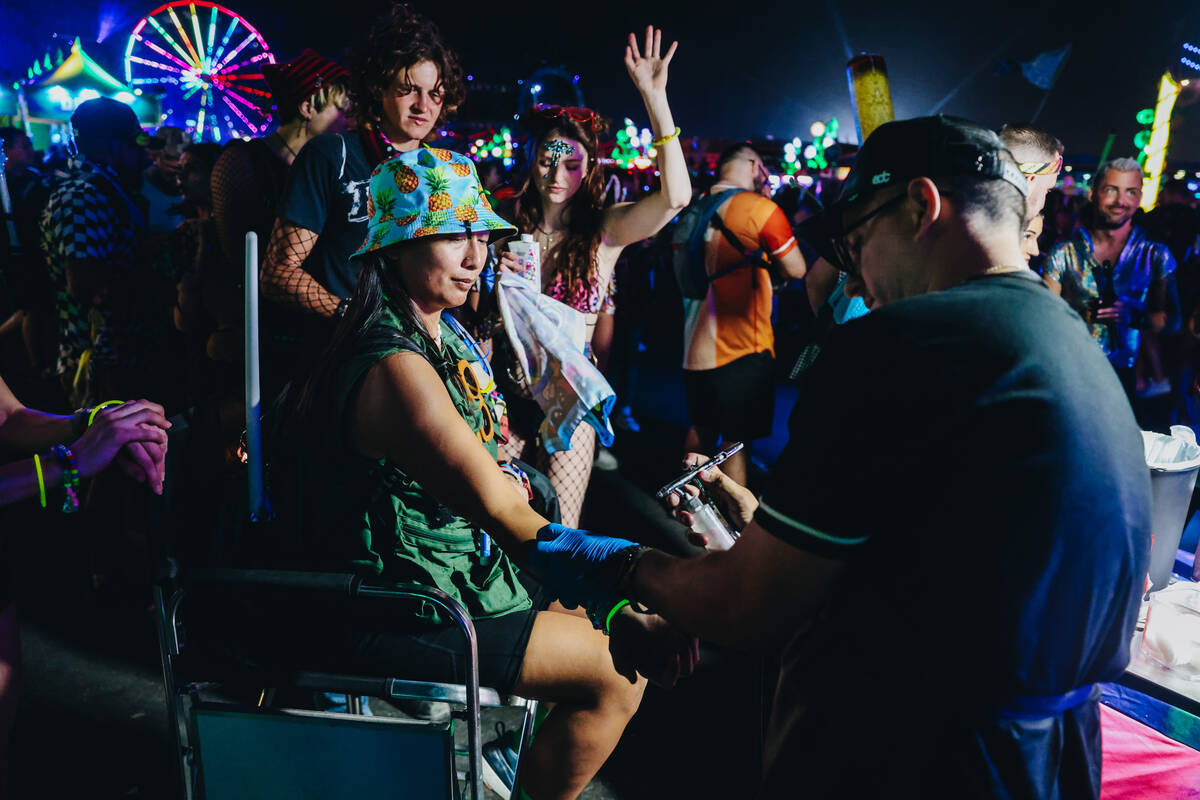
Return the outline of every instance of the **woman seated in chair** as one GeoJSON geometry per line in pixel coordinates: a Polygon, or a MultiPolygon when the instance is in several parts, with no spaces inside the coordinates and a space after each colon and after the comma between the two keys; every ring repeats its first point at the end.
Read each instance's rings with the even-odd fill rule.
{"type": "MultiPolygon", "coordinates": [[[[369,237],[354,256],[361,269],[355,293],[332,341],[298,392],[290,393],[276,429],[293,456],[299,511],[285,534],[304,568],[353,571],[374,579],[417,582],[438,588],[460,601],[471,614],[478,634],[482,685],[554,704],[523,762],[522,788],[537,800],[576,797],[608,757],[640,702],[645,683],[634,671],[668,683],[692,668],[695,642],[666,628],[657,617],[635,614],[627,606],[612,618],[610,641],[581,614],[559,610],[535,611],[515,567],[547,521],[530,508],[528,485],[512,465],[498,463],[497,438],[503,430],[487,366],[470,336],[444,311],[463,305],[482,268],[490,236],[515,229],[494,213],[482,193],[473,162],[458,153],[425,147],[399,155],[377,167],[370,180],[369,237]]],[[[304,619],[305,646],[351,668],[422,680],[461,681],[461,635],[428,608],[414,608],[410,619],[379,620],[348,630],[343,623],[304,619]]]]}

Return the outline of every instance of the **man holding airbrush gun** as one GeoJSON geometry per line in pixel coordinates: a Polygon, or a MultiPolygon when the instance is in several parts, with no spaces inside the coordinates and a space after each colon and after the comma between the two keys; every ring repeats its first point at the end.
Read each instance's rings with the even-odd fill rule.
{"type": "Polygon", "coordinates": [[[1099,682],[1115,680],[1125,668],[1149,553],[1150,491],[1139,430],[1114,372],[1075,314],[1026,267],[1020,250],[1028,182],[997,135],[962,119],[927,117],[883,124],[864,142],[839,199],[799,232],[829,261],[848,273],[847,293],[862,296],[873,313],[836,328],[812,368],[791,420],[793,437],[770,475],[761,502],[713,469],[700,478],[741,534],[731,548],[684,560],[628,541],[563,530],[543,529],[529,559],[562,602],[595,605],[617,596],[646,606],[689,633],[714,643],[780,655],[781,667],[765,744],[762,797],[1099,797],[1100,777],[1099,682]]]}

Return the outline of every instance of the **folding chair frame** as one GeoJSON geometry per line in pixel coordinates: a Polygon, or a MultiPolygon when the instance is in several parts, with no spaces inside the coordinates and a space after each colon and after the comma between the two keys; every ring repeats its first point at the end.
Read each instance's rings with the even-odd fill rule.
{"type": "MultiPolygon", "coordinates": [[[[354,574],[295,572],[246,569],[197,569],[186,572],[185,585],[240,589],[266,589],[382,605],[417,599],[435,604],[462,630],[469,658],[466,684],[413,681],[390,677],[370,677],[312,672],[299,672],[289,675],[289,687],[345,692],[354,697],[361,695],[441,701],[463,707],[467,725],[470,798],[476,800],[482,797],[482,755],[480,707],[523,706],[525,711],[518,753],[518,770],[512,796],[518,796],[521,757],[530,740],[538,701],[500,695],[496,690],[479,686],[477,637],[470,615],[458,601],[436,588],[415,584],[370,585],[354,574]]],[[[185,741],[179,723],[184,714],[184,695],[194,698],[206,684],[194,682],[178,686],[175,661],[183,652],[179,611],[186,594],[184,586],[176,588],[168,595],[160,585],[154,589],[160,655],[167,698],[168,723],[180,758],[180,780],[184,798],[194,798],[195,786],[193,742],[185,741]]]]}

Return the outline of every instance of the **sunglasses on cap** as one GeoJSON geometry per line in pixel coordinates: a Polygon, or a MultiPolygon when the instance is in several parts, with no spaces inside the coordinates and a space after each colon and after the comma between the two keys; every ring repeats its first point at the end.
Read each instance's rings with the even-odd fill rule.
{"type": "Polygon", "coordinates": [[[554,105],[539,105],[534,108],[535,113],[545,119],[554,119],[566,116],[578,123],[595,123],[596,115],[593,110],[583,107],[569,107],[554,105]]]}
{"type": "Polygon", "coordinates": [[[1053,162],[1022,162],[1018,163],[1018,167],[1023,174],[1028,175],[1044,175],[1057,174],[1061,170],[1063,162],[1063,158],[1060,154],[1053,162]]]}

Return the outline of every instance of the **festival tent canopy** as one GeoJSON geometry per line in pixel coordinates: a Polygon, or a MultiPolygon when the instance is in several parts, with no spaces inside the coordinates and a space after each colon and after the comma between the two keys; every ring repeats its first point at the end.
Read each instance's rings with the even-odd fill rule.
{"type": "Polygon", "coordinates": [[[157,125],[159,121],[157,101],[130,87],[111,75],[82,49],[80,41],[77,37],[65,59],[60,51],[53,62],[49,53],[29,68],[26,80],[21,83],[20,88],[26,102],[30,121],[59,122],[68,120],[79,103],[102,96],[110,97],[132,106],[142,125],[157,125]]]}

